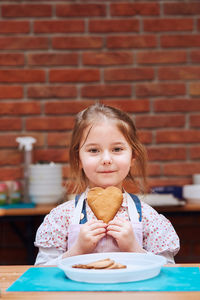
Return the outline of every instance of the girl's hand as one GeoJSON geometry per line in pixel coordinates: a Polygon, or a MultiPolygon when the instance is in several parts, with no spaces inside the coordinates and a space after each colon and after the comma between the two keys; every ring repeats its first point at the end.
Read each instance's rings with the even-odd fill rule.
{"type": "Polygon", "coordinates": [[[91,220],[82,225],[79,233],[77,241],[73,247],[66,252],[64,253],[63,258],[75,255],[79,255],[89,253],[91,253],[95,248],[100,239],[102,239],[106,234],[106,229],[107,223],[106,225],[103,221],[95,220],[91,220]]]}
{"type": "Polygon", "coordinates": [[[121,252],[146,252],[142,248],[138,243],[135,237],[132,226],[131,222],[125,220],[121,218],[115,218],[115,219],[109,222],[107,228],[107,235],[109,235],[113,237],[116,241],[121,252]]]}

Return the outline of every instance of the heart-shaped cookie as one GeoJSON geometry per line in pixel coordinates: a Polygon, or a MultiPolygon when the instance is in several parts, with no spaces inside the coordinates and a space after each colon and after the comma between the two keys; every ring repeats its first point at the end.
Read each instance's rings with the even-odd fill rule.
{"type": "Polygon", "coordinates": [[[87,195],[87,202],[97,219],[102,220],[106,223],[113,219],[119,209],[121,205],[123,200],[123,196],[121,190],[118,188],[111,186],[104,189],[100,187],[95,187],[91,189],[90,190],[87,195]]]}

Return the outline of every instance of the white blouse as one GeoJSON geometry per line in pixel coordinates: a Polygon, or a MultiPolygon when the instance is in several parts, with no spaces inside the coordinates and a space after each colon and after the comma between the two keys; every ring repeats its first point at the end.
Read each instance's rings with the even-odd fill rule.
{"type": "MultiPolygon", "coordinates": [[[[38,229],[35,241],[35,246],[39,248],[39,252],[37,256],[35,264],[38,265],[55,265],[62,257],[63,253],[67,251],[68,227],[72,220],[73,214],[75,207],[75,200],[70,200],[54,208],[45,218],[43,222],[38,229]]],[[[143,249],[154,254],[165,256],[168,263],[174,263],[174,257],[180,248],[179,239],[174,229],[169,220],[166,219],[163,215],[159,214],[151,207],[147,204],[141,201],[142,213],[143,237],[143,249]]],[[[129,220],[127,203],[124,196],[123,202],[116,216],[129,220]]],[[[86,202],[86,206],[87,218],[88,220],[96,218],[86,202]]]]}

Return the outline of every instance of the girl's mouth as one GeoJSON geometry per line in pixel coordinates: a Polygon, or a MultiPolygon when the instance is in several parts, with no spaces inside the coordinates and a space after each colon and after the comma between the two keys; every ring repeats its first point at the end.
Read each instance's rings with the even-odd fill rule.
{"type": "Polygon", "coordinates": [[[99,173],[114,173],[116,171],[112,170],[106,170],[98,172],[99,173]]]}

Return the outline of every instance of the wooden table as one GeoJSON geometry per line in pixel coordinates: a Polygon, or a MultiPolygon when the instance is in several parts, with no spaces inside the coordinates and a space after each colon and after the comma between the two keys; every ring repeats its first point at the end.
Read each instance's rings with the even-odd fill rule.
{"type": "MultiPolygon", "coordinates": [[[[49,300],[54,299],[58,300],[62,299],[73,300],[103,300],[121,300],[123,296],[123,300],[133,300],[137,299],[142,300],[175,300],[179,299],[186,300],[200,300],[200,292],[6,292],[6,289],[19,277],[31,266],[0,266],[0,279],[1,295],[2,299],[9,299],[30,300],[35,299],[40,300],[49,300]]],[[[179,267],[182,266],[192,266],[199,267],[199,264],[182,264],[180,265],[174,265],[179,267]]]]}
{"type": "Polygon", "coordinates": [[[0,208],[0,217],[17,216],[29,216],[44,215],[48,214],[52,208],[53,209],[55,206],[56,205],[52,205],[48,204],[49,205],[36,205],[35,207],[31,208],[14,208],[10,209],[0,208]]]}

